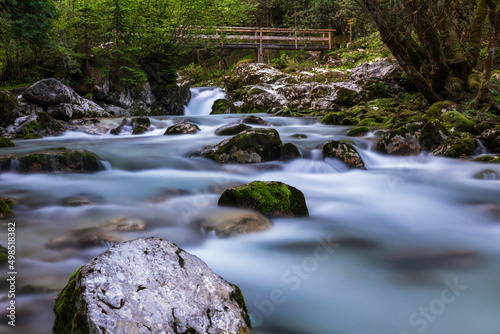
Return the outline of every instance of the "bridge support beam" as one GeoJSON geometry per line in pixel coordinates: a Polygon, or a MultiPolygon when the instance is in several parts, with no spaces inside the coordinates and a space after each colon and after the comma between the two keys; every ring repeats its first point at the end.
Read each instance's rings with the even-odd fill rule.
{"type": "Polygon", "coordinates": [[[259,49],[255,49],[255,62],[258,63],[262,63],[264,62],[263,57],[263,48],[257,48],[259,49]]]}

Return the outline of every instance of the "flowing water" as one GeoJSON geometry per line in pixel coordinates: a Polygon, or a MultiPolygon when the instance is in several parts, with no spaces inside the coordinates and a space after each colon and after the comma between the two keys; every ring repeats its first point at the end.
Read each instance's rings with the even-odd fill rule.
{"type": "MultiPolygon", "coordinates": [[[[47,242],[79,228],[92,226],[116,217],[138,218],[146,222],[146,230],[139,232],[123,232],[117,236],[123,240],[153,236],[168,239],[204,260],[212,270],[242,289],[257,334],[397,334],[408,333],[499,334],[500,327],[500,166],[435,157],[423,153],[417,157],[389,157],[374,153],[373,144],[380,133],[372,133],[362,138],[351,138],[364,160],[368,170],[349,170],[337,160],[322,160],[320,149],[327,140],[344,139],[349,127],[320,125],[316,118],[282,118],[261,114],[278,131],[283,141],[297,144],[304,158],[288,162],[273,162],[254,165],[220,165],[202,158],[189,157],[192,153],[223,140],[213,133],[218,127],[240,119],[242,115],[209,115],[211,103],[224,94],[218,89],[194,89],[193,98],[185,116],[151,118],[155,130],[143,135],[95,136],[70,131],[61,137],[16,141],[16,148],[1,149],[0,155],[62,146],[95,152],[106,162],[107,170],[92,174],[0,174],[1,195],[18,200],[16,208],[17,238],[18,291],[31,284],[43,291],[17,293],[17,326],[14,330],[6,325],[7,298],[1,298],[2,321],[0,327],[2,333],[51,333],[54,299],[73,271],[106,249],[108,245],[82,249],[68,248],[55,250],[47,247],[47,242]],[[198,229],[195,221],[220,209],[216,205],[219,195],[225,188],[255,180],[281,181],[298,188],[305,194],[310,214],[307,218],[273,219],[274,227],[269,231],[227,239],[219,239],[198,229]],[[199,125],[202,131],[194,135],[163,136],[166,127],[181,119],[187,119],[199,125]],[[65,199],[73,196],[88,196],[95,204],[78,207],[63,206],[65,199]],[[294,139],[293,134],[305,134],[308,138],[294,139]]],[[[2,228],[0,243],[5,244],[7,230],[2,228]]],[[[103,120],[119,125],[121,119],[103,120]]]]}

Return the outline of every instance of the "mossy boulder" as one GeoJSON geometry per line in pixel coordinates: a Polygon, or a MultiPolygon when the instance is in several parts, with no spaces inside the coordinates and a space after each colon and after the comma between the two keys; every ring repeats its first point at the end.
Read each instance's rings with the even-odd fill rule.
{"type": "Polygon", "coordinates": [[[361,157],[355,148],[352,144],[339,141],[329,141],[323,146],[322,150],[322,154],[323,158],[334,158],[339,159],[346,164],[349,168],[355,168],[366,169],[363,161],[361,157]]]}
{"type": "Polygon", "coordinates": [[[279,147],[280,160],[283,161],[287,161],[299,158],[301,157],[300,151],[298,149],[293,143],[285,143],[279,147]]]}
{"type": "Polygon", "coordinates": [[[165,135],[173,135],[190,134],[194,134],[201,130],[196,124],[187,121],[183,121],[183,122],[178,123],[167,128],[167,129],[164,134],[165,135]]]}
{"type": "Polygon", "coordinates": [[[251,128],[250,126],[240,123],[229,123],[216,129],[215,134],[219,136],[233,136],[251,128]]]}
{"type": "Polygon", "coordinates": [[[274,182],[254,181],[254,182],[225,190],[222,194],[218,201],[218,205],[253,209],[269,217],[299,217],[308,216],[308,211],[304,195],[300,190],[281,182],[274,182]]]}
{"type": "Polygon", "coordinates": [[[273,129],[252,128],[244,131],[231,138],[226,139],[218,144],[202,152],[201,155],[221,163],[236,163],[240,164],[251,163],[259,163],[267,161],[280,160],[280,148],[282,142],[277,131],[273,129]]]}
{"type": "Polygon", "coordinates": [[[19,170],[15,170],[23,173],[65,172],[72,173],[81,173],[101,171],[105,168],[100,161],[99,157],[93,153],[88,151],[72,150],[61,150],[59,151],[44,151],[26,154],[5,156],[0,158],[0,172],[11,171],[11,165],[18,165],[19,170]],[[17,161],[16,164],[12,162],[17,161]]]}
{"type": "Polygon", "coordinates": [[[442,115],[440,119],[448,128],[463,132],[473,132],[474,127],[475,123],[469,118],[457,111],[447,111],[442,115]]]}
{"type": "Polygon", "coordinates": [[[8,198],[4,197],[0,197],[0,219],[10,216],[14,215],[14,213],[10,207],[14,205],[14,201],[8,198]]]}
{"type": "Polygon", "coordinates": [[[447,112],[452,111],[459,111],[461,107],[457,104],[453,102],[449,101],[440,101],[431,105],[427,111],[426,114],[428,117],[438,119],[444,114],[447,112]]]}
{"type": "Polygon", "coordinates": [[[438,147],[439,145],[443,144],[449,135],[447,128],[438,121],[434,120],[427,123],[422,129],[419,138],[419,143],[422,149],[425,150],[431,151],[438,147]]]}
{"type": "Polygon", "coordinates": [[[167,240],[155,238],[141,238],[130,241],[116,244],[73,273],[68,282],[57,298],[54,308],[55,318],[53,326],[53,333],[109,333],[118,334],[141,333],[209,333],[250,334],[251,325],[243,296],[240,289],[212,272],[202,260],[186,252],[167,240]]]}
{"type": "Polygon", "coordinates": [[[497,136],[490,145],[490,149],[491,151],[496,153],[500,153],[500,136],[497,136]]]}
{"type": "Polygon", "coordinates": [[[386,154],[397,155],[401,156],[416,155],[420,155],[420,146],[418,140],[416,136],[413,132],[406,128],[402,127],[385,135],[383,138],[378,141],[376,148],[378,152],[386,154]]]}
{"type": "Polygon", "coordinates": [[[214,102],[211,109],[212,110],[210,114],[226,114],[231,113],[234,108],[234,104],[228,100],[226,99],[219,99],[215,101],[214,102]]]}
{"type": "Polygon", "coordinates": [[[0,245],[0,265],[6,264],[8,260],[8,250],[4,246],[0,245]]]}
{"type": "Polygon", "coordinates": [[[29,118],[23,123],[19,127],[16,131],[15,138],[28,139],[32,139],[41,138],[47,136],[57,136],[61,135],[65,131],[62,125],[48,114],[45,112],[40,112],[35,115],[29,118]]]}
{"type": "Polygon", "coordinates": [[[19,100],[13,94],[8,91],[4,90],[0,90],[0,127],[7,127],[15,121],[17,114],[14,110],[19,106],[19,100]]]}
{"type": "Polygon", "coordinates": [[[490,163],[500,163],[500,155],[493,156],[489,155],[483,155],[485,156],[481,156],[474,159],[471,161],[490,163]]]}
{"type": "Polygon", "coordinates": [[[479,89],[482,75],[482,73],[478,72],[474,72],[468,76],[467,84],[469,91],[476,91],[479,89]]]}
{"type": "Polygon", "coordinates": [[[443,143],[433,151],[434,155],[449,157],[462,157],[467,156],[473,154],[475,147],[475,140],[471,135],[466,133],[462,133],[462,134],[447,138],[443,143]]]}
{"type": "Polygon", "coordinates": [[[499,179],[499,175],[496,171],[489,169],[485,169],[475,174],[474,177],[478,179],[485,180],[490,180],[492,181],[497,180],[499,179]]]}
{"type": "Polygon", "coordinates": [[[1,137],[0,137],[0,148],[7,147],[12,147],[16,145],[12,142],[13,141],[7,138],[1,137]]]}
{"type": "Polygon", "coordinates": [[[346,135],[349,136],[357,137],[359,136],[363,136],[367,133],[371,131],[370,130],[369,128],[365,126],[360,126],[362,127],[357,127],[352,129],[348,131],[346,135]]]}
{"type": "Polygon", "coordinates": [[[346,115],[341,112],[332,112],[327,114],[319,121],[323,124],[332,125],[340,125],[345,116],[346,115]]]}

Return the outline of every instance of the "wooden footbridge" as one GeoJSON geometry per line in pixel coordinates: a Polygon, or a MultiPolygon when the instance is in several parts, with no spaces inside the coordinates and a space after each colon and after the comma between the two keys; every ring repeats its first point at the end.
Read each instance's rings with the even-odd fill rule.
{"type": "Polygon", "coordinates": [[[265,49],[294,50],[311,50],[316,51],[332,49],[332,41],[331,43],[332,33],[336,30],[330,29],[295,29],[273,28],[235,27],[215,27],[210,29],[203,29],[208,33],[197,36],[202,39],[206,39],[215,40],[223,49],[254,49],[256,55],[255,60],[261,64],[263,61],[263,54],[265,49]]]}

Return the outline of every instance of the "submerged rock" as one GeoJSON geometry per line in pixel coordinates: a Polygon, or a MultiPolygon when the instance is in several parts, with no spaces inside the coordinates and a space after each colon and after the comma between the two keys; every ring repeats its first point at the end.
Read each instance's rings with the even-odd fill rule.
{"type": "Polygon", "coordinates": [[[144,221],[140,219],[129,218],[125,217],[119,217],[117,218],[111,219],[104,222],[99,225],[100,228],[108,230],[121,231],[143,231],[146,225],[144,221]]]}
{"type": "Polygon", "coordinates": [[[143,238],[114,245],[71,275],[67,285],[58,296],[54,307],[55,317],[53,333],[105,333],[122,334],[139,333],[246,334],[250,334],[250,322],[242,293],[236,285],[231,284],[212,272],[204,262],[195,256],[188,253],[168,241],[156,238],[143,238]]]}
{"type": "Polygon", "coordinates": [[[229,211],[218,212],[204,219],[199,223],[201,228],[208,232],[215,231],[216,237],[229,237],[237,235],[263,231],[272,227],[271,221],[261,214],[252,211],[242,210],[233,210],[229,211]]]}
{"type": "Polygon", "coordinates": [[[64,199],[63,205],[73,207],[83,206],[96,204],[90,199],[90,198],[82,196],[73,196],[75,197],[71,197],[64,199]]]}
{"type": "Polygon", "coordinates": [[[57,250],[69,248],[83,249],[85,248],[101,246],[111,243],[120,242],[124,240],[118,235],[108,230],[94,227],[90,227],[86,228],[81,228],[70,231],[68,234],[50,239],[46,244],[47,248],[57,250]]]}
{"type": "Polygon", "coordinates": [[[233,136],[251,128],[250,126],[240,123],[229,123],[216,129],[215,134],[219,136],[233,136]]]}
{"type": "Polygon", "coordinates": [[[354,168],[366,169],[363,161],[359,154],[353,145],[348,143],[337,141],[329,141],[323,146],[322,150],[322,154],[323,158],[334,158],[339,159],[343,162],[349,167],[354,168]]]}
{"type": "Polygon", "coordinates": [[[377,144],[377,151],[382,153],[401,156],[418,155],[420,154],[420,146],[417,138],[415,134],[411,131],[406,128],[402,127],[385,135],[377,144]]]}
{"type": "Polygon", "coordinates": [[[256,181],[249,184],[227,189],[224,191],[218,201],[218,205],[223,206],[228,206],[246,208],[252,209],[257,211],[268,217],[300,217],[309,215],[304,195],[300,190],[281,182],[272,182],[256,181]]]}
{"type": "Polygon", "coordinates": [[[202,152],[201,155],[221,163],[236,163],[240,164],[249,163],[259,163],[267,161],[279,160],[280,156],[280,147],[282,143],[278,133],[275,129],[252,128],[244,131],[233,137],[226,139],[218,144],[202,152]]]}
{"type": "Polygon", "coordinates": [[[250,115],[242,119],[241,122],[246,124],[263,125],[268,125],[268,122],[267,122],[263,119],[254,115],[250,115]]]}
{"type": "Polygon", "coordinates": [[[190,134],[194,134],[199,131],[200,131],[200,129],[196,124],[186,121],[184,121],[168,127],[164,135],[171,135],[190,134]]]}
{"type": "Polygon", "coordinates": [[[91,172],[95,172],[104,169],[99,157],[93,153],[88,151],[70,150],[64,150],[60,151],[45,151],[20,155],[12,155],[0,157],[0,172],[11,171],[18,171],[22,173],[64,172],[74,173],[91,172]],[[17,166],[16,170],[12,170],[13,166],[17,166]]]}

